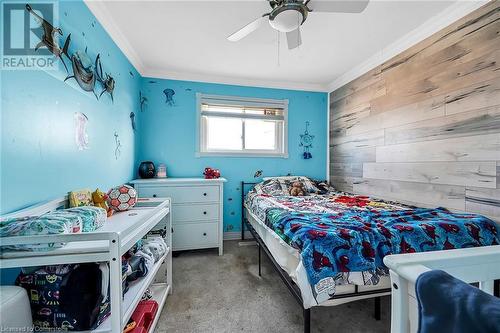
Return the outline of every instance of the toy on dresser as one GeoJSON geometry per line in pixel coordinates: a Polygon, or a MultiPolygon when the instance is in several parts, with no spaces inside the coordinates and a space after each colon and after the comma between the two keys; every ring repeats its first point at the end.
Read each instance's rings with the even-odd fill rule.
{"type": "Polygon", "coordinates": [[[215,179],[220,178],[220,171],[217,169],[215,169],[208,167],[206,168],[205,169],[203,174],[205,177],[205,179],[215,179]]]}

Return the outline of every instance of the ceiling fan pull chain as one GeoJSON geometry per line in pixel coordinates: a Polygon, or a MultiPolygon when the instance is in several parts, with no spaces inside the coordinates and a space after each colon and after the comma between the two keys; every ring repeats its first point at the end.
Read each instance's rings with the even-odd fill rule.
{"type": "Polygon", "coordinates": [[[300,44],[301,46],[300,38],[300,31],[301,21],[299,16],[297,13],[297,23],[299,32],[297,35],[296,33],[297,41],[298,48],[300,51],[300,44]]]}
{"type": "Polygon", "coordinates": [[[277,47],[278,45],[277,54],[277,63],[279,68],[280,66],[280,33],[281,32],[277,31],[277,41],[278,39],[277,47]]]}

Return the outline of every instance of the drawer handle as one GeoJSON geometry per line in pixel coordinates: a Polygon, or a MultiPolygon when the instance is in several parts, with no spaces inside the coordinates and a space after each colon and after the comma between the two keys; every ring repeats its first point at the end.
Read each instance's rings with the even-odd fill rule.
{"type": "Polygon", "coordinates": [[[153,197],[156,198],[158,196],[155,194],[153,194],[153,197]]]}
{"type": "Polygon", "coordinates": [[[203,236],[206,236],[208,234],[204,233],[203,232],[203,236]]]}
{"type": "Polygon", "coordinates": [[[204,196],[208,196],[207,195],[206,191],[205,193],[203,193],[204,196]]]}
{"type": "Polygon", "coordinates": [[[205,215],[208,213],[205,211],[202,213],[205,215]]]}

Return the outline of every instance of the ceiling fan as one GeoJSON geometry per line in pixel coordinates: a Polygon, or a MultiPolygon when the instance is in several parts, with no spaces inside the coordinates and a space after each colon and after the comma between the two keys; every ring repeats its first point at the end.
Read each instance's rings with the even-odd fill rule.
{"type": "Polygon", "coordinates": [[[293,49],[302,44],[300,27],[307,19],[309,13],[320,12],[355,13],[359,13],[363,11],[368,4],[369,0],[342,0],[344,1],[333,0],[267,0],[272,8],[271,12],[265,14],[253,21],[234,33],[230,35],[227,39],[234,42],[238,41],[256,30],[267,20],[273,29],[286,33],[288,48],[293,49]]]}

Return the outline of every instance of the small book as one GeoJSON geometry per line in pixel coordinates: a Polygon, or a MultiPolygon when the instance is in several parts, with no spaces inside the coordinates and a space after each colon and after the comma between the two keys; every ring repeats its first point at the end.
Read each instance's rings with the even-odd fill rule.
{"type": "Polygon", "coordinates": [[[71,191],[69,194],[69,201],[70,207],[91,206],[93,203],[91,193],[92,192],[88,189],[82,189],[84,190],[71,191]]]}

